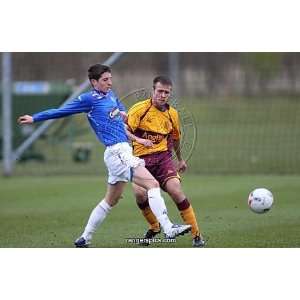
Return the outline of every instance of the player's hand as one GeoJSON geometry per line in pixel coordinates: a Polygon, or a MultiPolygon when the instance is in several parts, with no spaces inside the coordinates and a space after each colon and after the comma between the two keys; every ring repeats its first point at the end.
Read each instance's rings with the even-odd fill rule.
{"type": "Polygon", "coordinates": [[[127,113],[123,111],[120,111],[119,113],[122,118],[125,124],[126,123],[127,125],[128,118],[127,113]]]}
{"type": "Polygon", "coordinates": [[[20,116],[18,119],[18,123],[22,125],[25,124],[32,124],[33,122],[33,117],[29,115],[22,115],[24,116],[20,116]]]}
{"type": "Polygon", "coordinates": [[[180,160],[179,162],[178,160],[178,164],[177,168],[180,173],[182,173],[187,169],[187,165],[185,161],[184,160],[180,160]]]}
{"type": "Polygon", "coordinates": [[[144,146],[148,148],[154,147],[153,146],[153,142],[151,140],[139,138],[136,138],[136,142],[143,145],[144,146]]]}

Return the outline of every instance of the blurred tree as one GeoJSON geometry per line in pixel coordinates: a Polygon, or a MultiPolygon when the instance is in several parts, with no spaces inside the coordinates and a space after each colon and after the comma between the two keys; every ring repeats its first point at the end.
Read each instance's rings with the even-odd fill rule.
{"type": "Polygon", "coordinates": [[[300,58],[300,54],[298,53],[284,53],[283,56],[283,62],[288,78],[288,82],[290,83],[288,91],[289,91],[289,95],[294,96],[292,95],[297,95],[297,77],[299,70],[300,58]]]}
{"type": "Polygon", "coordinates": [[[267,85],[270,79],[274,78],[280,72],[282,65],[282,53],[278,53],[272,52],[271,53],[265,52],[253,53],[241,53],[241,62],[243,66],[244,64],[246,74],[245,75],[245,94],[249,96],[252,95],[252,91],[254,78],[258,78],[259,90],[260,93],[265,94],[267,91],[267,85]]]}

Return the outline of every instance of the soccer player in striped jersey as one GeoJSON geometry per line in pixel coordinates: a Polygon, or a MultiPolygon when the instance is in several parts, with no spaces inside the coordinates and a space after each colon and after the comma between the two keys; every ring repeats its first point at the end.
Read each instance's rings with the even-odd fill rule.
{"type": "MultiPolygon", "coordinates": [[[[177,171],[182,172],[186,171],[187,165],[181,155],[180,146],[180,129],[178,112],[167,103],[172,89],[172,83],[170,79],[163,76],[159,76],[154,79],[152,97],[137,103],[129,110],[127,122],[129,130],[132,134],[133,146],[134,155],[144,160],[148,170],[160,184],[160,187],[170,195],[177,207],[184,222],[192,226],[192,245],[195,247],[203,247],[205,243],[201,234],[192,205],[182,190],[180,177],[177,171]],[[172,147],[174,147],[178,162],[177,169],[172,158],[172,147]]],[[[149,204],[149,199],[144,188],[133,183],[133,187],[137,203],[149,225],[149,230],[145,233],[145,238],[152,238],[161,231],[159,221],[155,216],[149,204]]]]}
{"type": "Polygon", "coordinates": [[[128,181],[132,181],[135,185],[140,187],[146,191],[150,207],[157,219],[160,223],[166,236],[172,238],[190,231],[191,226],[172,224],[167,214],[164,200],[161,195],[160,191],[159,184],[144,166],[144,161],[137,157],[133,156],[131,147],[129,143],[124,121],[122,115],[125,114],[125,107],[112,90],[112,76],[110,68],[103,65],[97,64],[90,67],[88,71],[88,76],[93,90],[82,94],[77,98],[67,103],[62,107],[57,109],[51,109],[37,113],[33,115],[24,115],[18,118],[19,124],[29,124],[50,119],[62,118],[74,114],[81,113],[85,113],[90,124],[98,139],[106,148],[104,155],[104,161],[108,170],[108,182],[106,195],[94,209],[89,218],[86,226],[82,234],[74,243],[76,247],[86,247],[90,244],[93,235],[97,228],[104,220],[113,207],[117,204],[128,181]]]}

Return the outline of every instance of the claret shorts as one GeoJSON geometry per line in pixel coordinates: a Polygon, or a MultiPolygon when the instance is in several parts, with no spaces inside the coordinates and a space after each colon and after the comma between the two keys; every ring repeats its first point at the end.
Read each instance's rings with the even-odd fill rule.
{"type": "Polygon", "coordinates": [[[172,158],[172,154],[168,151],[164,151],[164,152],[155,153],[146,155],[139,157],[142,158],[145,162],[145,166],[154,177],[159,183],[161,188],[164,190],[164,186],[168,180],[172,178],[176,178],[180,179],[180,177],[177,171],[176,166],[172,158]]]}

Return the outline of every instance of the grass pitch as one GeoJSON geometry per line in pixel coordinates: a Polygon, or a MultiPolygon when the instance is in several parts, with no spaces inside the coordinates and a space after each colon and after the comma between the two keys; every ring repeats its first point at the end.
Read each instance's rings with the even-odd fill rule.
{"type": "MultiPolygon", "coordinates": [[[[299,176],[208,176],[184,175],[183,185],[185,192],[191,201],[198,217],[198,221],[205,237],[209,239],[207,247],[217,248],[264,247],[300,247],[300,206],[298,197],[300,193],[299,176]],[[257,187],[267,187],[273,192],[275,200],[271,211],[262,215],[258,215],[250,211],[247,205],[247,199],[249,192],[257,187]]],[[[105,191],[105,177],[69,177],[57,176],[55,177],[30,177],[24,178],[18,177],[0,180],[1,199],[0,204],[0,247],[47,247],[64,248],[73,247],[73,240],[81,233],[91,211],[102,197],[105,191]]],[[[118,205],[107,218],[101,227],[94,236],[93,247],[103,248],[112,247],[120,248],[127,247],[141,247],[135,244],[128,243],[125,239],[142,237],[147,226],[135,203],[129,184],[123,198],[118,205]]],[[[176,243],[155,243],[149,247],[191,247],[191,235],[187,235],[177,238],[176,243]]],[[[171,199],[164,194],[170,217],[175,222],[181,222],[180,216],[171,199]]]]}

